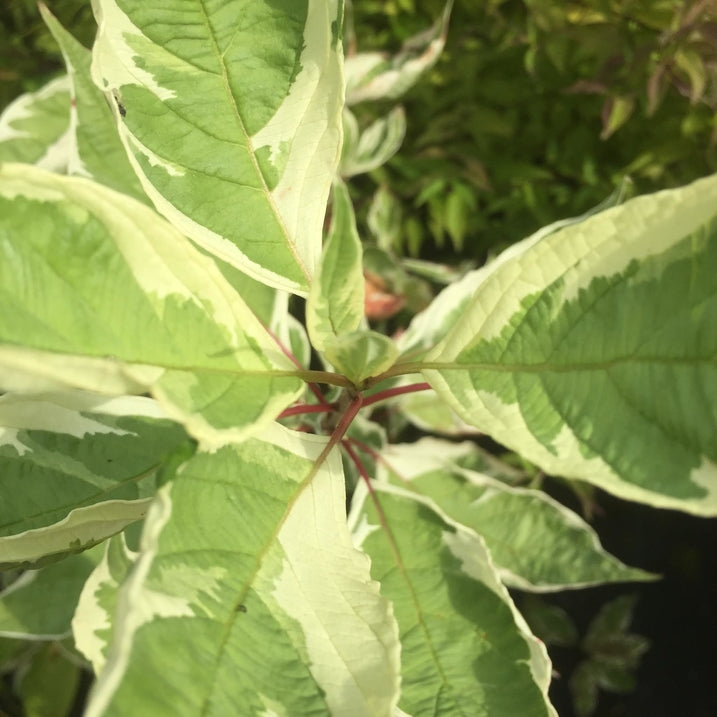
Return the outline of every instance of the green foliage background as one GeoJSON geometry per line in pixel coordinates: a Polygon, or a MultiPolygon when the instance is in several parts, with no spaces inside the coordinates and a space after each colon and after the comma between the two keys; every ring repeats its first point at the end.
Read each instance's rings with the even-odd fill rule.
{"type": "MultiPolygon", "coordinates": [[[[446,239],[467,258],[482,260],[486,251],[498,249],[561,217],[581,214],[606,198],[628,176],[636,195],[682,184],[717,170],[717,5],[679,0],[588,0],[560,3],[541,0],[456,0],[445,51],[427,81],[420,82],[403,100],[409,120],[407,138],[399,154],[370,178],[391,188],[402,200],[404,211],[402,244],[411,254],[420,251],[439,257],[446,239]]],[[[443,0],[393,0],[354,3],[355,36],[359,50],[397,48],[403,40],[429,26],[442,10],[443,0]]],[[[378,115],[388,109],[373,105],[359,108],[378,115]]],[[[369,192],[367,180],[360,187],[369,192]]]]}

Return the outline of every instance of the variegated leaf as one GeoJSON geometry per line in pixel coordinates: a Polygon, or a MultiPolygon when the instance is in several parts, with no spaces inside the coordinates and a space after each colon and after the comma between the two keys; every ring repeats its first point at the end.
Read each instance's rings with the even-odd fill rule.
{"type": "Polygon", "coordinates": [[[70,81],[71,92],[68,173],[92,178],[101,183],[143,201],[148,201],[128,161],[119,137],[115,118],[102,92],[94,86],[90,76],[91,53],[69,34],[46,7],[40,3],[40,13],[61,49],[70,81]]]}
{"type": "Polygon", "coordinates": [[[341,176],[346,178],[371,171],[385,164],[399,149],[405,136],[406,128],[406,120],[405,113],[402,107],[398,106],[392,110],[387,115],[376,120],[362,131],[359,130],[357,122],[350,110],[344,109],[344,135],[345,139],[342,154],[340,172],[341,176]]]}
{"type": "Polygon", "coordinates": [[[400,709],[414,717],[461,714],[482,717],[556,715],[546,696],[551,668],[544,646],[531,635],[496,573],[483,542],[476,533],[450,520],[431,502],[384,483],[375,483],[372,499],[362,483],[355,493],[349,520],[356,544],[371,557],[371,575],[380,582],[382,594],[392,601],[401,637],[402,683],[400,709]]]}
{"type": "Polygon", "coordinates": [[[548,236],[501,262],[483,281],[446,337],[427,356],[422,370],[428,381],[466,421],[517,451],[548,472],[585,480],[623,497],[703,515],[717,515],[717,296],[714,291],[717,270],[717,175],[684,187],[634,199],[548,236]]]}
{"type": "Polygon", "coordinates": [[[0,116],[0,162],[17,162],[32,163],[49,171],[66,172],[70,153],[70,79],[65,75],[49,81],[45,86],[34,92],[23,94],[11,103],[0,116]]]}
{"type": "Polygon", "coordinates": [[[465,311],[482,283],[507,262],[514,261],[548,236],[564,228],[577,224],[610,208],[618,205],[623,201],[624,185],[620,187],[602,202],[581,215],[556,221],[538,230],[528,237],[512,245],[481,268],[468,272],[460,278],[452,277],[438,265],[422,264],[414,260],[404,260],[404,264],[412,271],[423,273],[434,281],[443,282],[449,284],[431,303],[425,310],[415,316],[406,332],[402,334],[398,341],[402,354],[410,354],[412,359],[423,355],[445,337],[465,311]]]}
{"type": "Polygon", "coordinates": [[[305,295],[317,266],[321,245],[321,231],[330,185],[337,168],[341,138],[343,91],[341,44],[341,4],[338,0],[283,0],[271,3],[229,0],[216,4],[165,4],[160,11],[139,0],[97,0],[99,32],[93,51],[93,76],[97,85],[111,98],[120,121],[120,134],[129,158],[147,194],[163,214],[184,233],[213,254],[272,286],[305,295]]]}
{"type": "Polygon", "coordinates": [[[336,338],[356,330],[361,323],[364,313],[364,286],[362,270],[362,248],[356,225],[351,199],[346,185],[339,180],[334,185],[331,223],[316,279],[312,285],[306,309],[307,327],[313,346],[321,352],[336,338]]]}
{"type": "Polygon", "coordinates": [[[0,487],[4,499],[0,503],[0,569],[18,565],[30,565],[82,550],[121,530],[129,523],[143,518],[156,488],[156,476],[165,458],[187,440],[186,432],[168,420],[153,400],[137,397],[111,398],[77,392],[71,394],[0,395],[0,487]]]}
{"type": "Polygon", "coordinates": [[[114,633],[113,623],[120,588],[139,554],[128,549],[123,533],[105,542],[100,560],[84,584],[71,621],[72,632],[77,649],[88,659],[96,675],[103,669],[114,633]]]}
{"type": "Polygon", "coordinates": [[[5,165],[0,172],[0,282],[4,289],[0,297],[0,385],[17,390],[43,390],[50,386],[65,385],[109,393],[152,392],[171,417],[183,423],[194,436],[209,444],[244,436],[268,423],[301,392],[302,384],[294,375],[297,369],[220,273],[212,259],[204,255],[155,212],[132,199],[84,179],[60,177],[23,165],[5,165]]]}
{"type": "Polygon", "coordinates": [[[398,643],[393,613],[370,577],[368,559],[353,548],[346,526],[344,489],[338,452],[332,451],[320,466],[316,463],[326,451],[326,440],[275,426],[260,438],[221,448],[213,453],[198,453],[158,495],[145,522],[140,553],[118,596],[113,643],[90,700],[86,716],[127,714],[184,715],[287,714],[391,715],[398,697],[398,643]],[[162,674],[162,680],[147,680],[151,674],[162,674]]]}
{"type": "Polygon", "coordinates": [[[610,582],[655,579],[653,575],[625,565],[604,551],[593,529],[578,516],[541,491],[512,487],[483,473],[462,469],[448,457],[453,444],[425,437],[414,444],[389,446],[382,454],[383,475],[393,483],[433,500],[452,519],[476,531],[484,540],[503,582],[511,587],[540,592],[582,587],[610,582]]]}
{"type": "Polygon", "coordinates": [[[378,52],[360,53],[346,58],[345,66],[346,78],[346,103],[350,105],[369,100],[395,99],[412,87],[422,75],[436,63],[445,45],[449,19],[454,0],[448,0],[440,17],[432,27],[407,41],[400,52],[392,58],[378,52]]]}

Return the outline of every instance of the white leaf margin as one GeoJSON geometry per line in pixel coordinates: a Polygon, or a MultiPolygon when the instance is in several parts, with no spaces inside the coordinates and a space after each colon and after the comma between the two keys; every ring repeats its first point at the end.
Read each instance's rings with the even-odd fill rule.
{"type": "MultiPolygon", "coordinates": [[[[423,505],[436,514],[447,524],[455,529],[455,533],[444,533],[444,544],[460,563],[466,575],[483,584],[501,599],[509,608],[514,618],[516,627],[528,647],[530,654],[528,666],[534,681],[543,696],[550,717],[559,717],[547,696],[551,680],[552,666],[545,644],[533,635],[526,621],[516,607],[508,591],[499,578],[499,572],[482,537],[470,528],[454,520],[448,515],[432,500],[382,481],[375,481],[374,490],[410,500],[423,505]]],[[[358,483],[353,499],[348,524],[356,547],[360,549],[363,542],[371,533],[381,530],[379,525],[369,526],[362,512],[362,506],[369,497],[369,493],[364,483],[358,483]]]]}

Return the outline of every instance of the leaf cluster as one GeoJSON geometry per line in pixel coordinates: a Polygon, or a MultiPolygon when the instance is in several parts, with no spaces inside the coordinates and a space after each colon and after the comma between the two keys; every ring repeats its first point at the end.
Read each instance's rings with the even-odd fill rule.
{"type": "MultiPolygon", "coordinates": [[[[15,100],[0,117],[0,458],[4,501],[0,505],[0,568],[12,571],[0,598],[0,637],[50,645],[36,652],[11,644],[4,670],[46,670],[57,654],[94,674],[86,715],[333,714],[555,715],[548,697],[551,667],[545,645],[532,634],[507,588],[537,593],[655,577],[606,553],[589,524],[530,484],[537,471],[586,482],[630,499],[705,516],[717,515],[717,306],[713,289],[717,260],[717,176],[623,202],[618,195],[582,215],[547,225],[476,270],[400,259],[391,251],[400,217],[389,186],[374,198],[366,219],[383,240],[365,252],[349,187],[395,158],[409,121],[394,103],[436,67],[446,43],[452,1],[393,54],[354,51],[349,25],[344,55],[342,2],[229,3],[211,6],[166,2],[159,11],[138,0],[96,0],[97,37],[90,52],[43,6],[42,16],[61,49],[68,73],[15,100]],[[465,438],[482,432],[522,457],[507,465],[465,438]],[[395,427],[411,423],[421,440],[397,443],[395,427]],[[367,124],[361,121],[362,106],[392,104],[367,124]],[[407,319],[394,333],[397,310],[407,319]]],[[[584,643],[603,683],[609,650],[624,647],[625,607],[606,610],[584,643]]],[[[12,694],[44,684],[46,701],[59,680],[26,680],[12,694]]]]}

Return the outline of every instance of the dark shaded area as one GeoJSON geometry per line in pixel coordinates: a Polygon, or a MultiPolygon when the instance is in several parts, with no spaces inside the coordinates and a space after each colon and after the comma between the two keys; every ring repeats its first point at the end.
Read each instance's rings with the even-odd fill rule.
{"type": "MultiPolygon", "coordinates": [[[[547,596],[549,602],[567,609],[583,635],[589,622],[603,604],[619,595],[636,594],[638,598],[630,631],[647,637],[652,643],[637,672],[637,688],[630,694],[615,696],[601,690],[596,716],[601,717],[711,717],[717,714],[717,621],[714,613],[717,602],[717,520],[693,517],[673,511],[655,509],[621,500],[600,492],[598,500],[602,513],[592,521],[605,549],[627,563],[664,576],[662,580],[654,583],[615,585],[547,596]]],[[[551,650],[554,666],[561,676],[553,681],[551,696],[561,717],[570,717],[574,714],[567,681],[582,654],[576,649],[557,648],[551,650]]],[[[550,492],[577,510],[573,500],[561,489],[551,488],[550,492]]]]}

